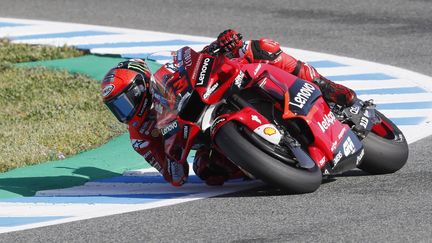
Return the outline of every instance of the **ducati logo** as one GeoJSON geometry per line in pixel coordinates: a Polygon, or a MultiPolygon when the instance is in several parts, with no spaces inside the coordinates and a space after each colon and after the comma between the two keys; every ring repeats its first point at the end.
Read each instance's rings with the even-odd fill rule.
{"type": "Polygon", "coordinates": [[[102,91],[102,96],[105,97],[106,97],[114,90],[115,86],[111,84],[106,86],[105,86],[102,91]]]}

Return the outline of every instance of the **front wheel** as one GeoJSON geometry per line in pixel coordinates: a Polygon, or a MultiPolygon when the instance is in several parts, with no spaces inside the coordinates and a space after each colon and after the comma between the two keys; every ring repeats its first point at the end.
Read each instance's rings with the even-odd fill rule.
{"type": "MultiPolygon", "coordinates": [[[[317,165],[310,169],[299,168],[277,159],[262,151],[252,143],[241,133],[239,129],[241,125],[233,122],[228,122],[220,128],[218,132],[215,136],[215,140],[216,144],[228,158],[240,167],[244,169],[256,177],[271,185],[296,193],[309,193],[317,190],[321,184],[322,178],[322,174],[317,165]]],[[[296,164],[293,159],[291,164],[296,164]]]]}
{"type": "Polygon", "coordinates": [[[400,130],[393,122],[380,112],[376,111],[376,115],[381,119],[380,123],[374,125],[371,132],[362,141],[364,146],[365,152],[363,160],[358,167],[367,172],[374,174],[383,174],[396,172],[404,166],[408,158],[408,145],[404,136],[400,130]]]}

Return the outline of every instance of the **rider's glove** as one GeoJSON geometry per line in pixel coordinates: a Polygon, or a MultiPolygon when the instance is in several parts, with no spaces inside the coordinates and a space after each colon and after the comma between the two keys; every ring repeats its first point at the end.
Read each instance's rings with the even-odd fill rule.
{"type": "Polygon", "coordinates": [[[170,179],[172,185],[175,186],[180,186],[184,184],[187,180],[188,179],[189,167],[188,163],[183,164],[173,159],[169,158],[169,156],[167,156],[167,166],[168,172],[171,178],[170,179]]]}
{"type": "Polygon", "coordinates": [[[234,30],[230,29],[228,29],[219,34],[217,41],[216,41],[220,48],[223,53],[230,53],[230,52],[234,53],[238,51],[242,46],[243,44],[242,39],[242,35],[234,30]]]}

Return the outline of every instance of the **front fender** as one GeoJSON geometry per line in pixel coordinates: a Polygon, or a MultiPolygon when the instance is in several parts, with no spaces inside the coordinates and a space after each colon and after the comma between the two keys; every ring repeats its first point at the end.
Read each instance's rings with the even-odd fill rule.
{"type": "Polygon", "coordinates": [[[213,140],[214,136],[222,126],[226,123],[230,121],[235,121],[240,123],[247,127],[252,131],[267,141],[273,144],[279,144],[282,138],[282,135],[279,130],[262,115],[254,109],[250,107],[246,107],[236,112],[224,114],[215,118],[212,123],[210,133],[213,140]]]}

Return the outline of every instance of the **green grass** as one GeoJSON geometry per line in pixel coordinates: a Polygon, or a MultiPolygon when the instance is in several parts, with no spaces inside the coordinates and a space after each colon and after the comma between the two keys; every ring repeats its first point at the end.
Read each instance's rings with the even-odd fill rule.
{"type": "Polygon", "coordinates": [[[40,67],[33,68],[19,67],[12,65],[16,62],[55,59],[80,55],[83,54],[69,47],[63,47],[56,50],[52,48],[26,45],[16,45],[2,40],[0,46],[0,140],[2,144],[0,148],[0,173],[14,168],[34,164],[49,160],[60,159],[104,144],[110,139],[125,132],[125,127],[116,120],[104,106],[99,95],[99,82],[82,75],[74,74],[59,70],[52,70],[40,67]],[[10,55],[11,50],[15,50],[20,54],[10,55]]]}
{"type": "Polygon", "coordinates": [[[0,39],[0,63],[15,63],[28,62],[42,60],[47,60],[68,58],[73,57],[82,56],[84,53],[72,47],[65,46],[61,47],[56,47],[36,45],[22,44],[13,44],[7,39],[0,39]]]}

